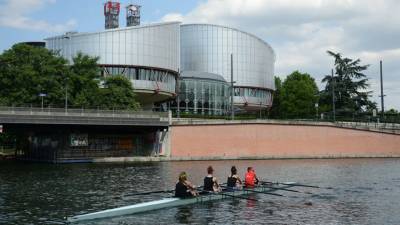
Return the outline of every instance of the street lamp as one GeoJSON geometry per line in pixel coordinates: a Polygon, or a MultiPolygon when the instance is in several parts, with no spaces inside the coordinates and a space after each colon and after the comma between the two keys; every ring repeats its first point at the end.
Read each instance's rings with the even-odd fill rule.
{"type": "Polygon", "coordinates": [[[335,105],[335,89],[334,91],[335,85],[334,75],[334,71],[332,68],[331,72],[332,80],[332,106],[333,120],[334,124],[336,122],[336,118],[335,105]]]}
{"type": "Polygon", "coordinates": [[[42,99],[48,95],[45,93],[39,93],[39,97],[41,97],[41,108],[43,112],[44,99],[42,99]]]}
{"type": "Polygon", "coordinates": [[[67,113],[68,107],[68,77],[65,77],[65,113],[67,113]]]}

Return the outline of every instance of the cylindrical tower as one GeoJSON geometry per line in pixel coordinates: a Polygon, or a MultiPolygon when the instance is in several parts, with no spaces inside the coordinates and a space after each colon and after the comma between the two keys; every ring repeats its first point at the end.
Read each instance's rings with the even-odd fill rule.
{"type": "Polygon", "coordinates": [[[127,25],[128,27],[132,26],[136,26],[140,25],[140,10],[141,6],[137,5],[133,5],[131,4],[126,7],[126,17],[127,25]]]}
{"type": "Polygon", "coordinates": [[[120,7],[120,3],[118,2],[113,2],[109,1],[104,4],[105,26],[105,29],[109,29],[118,28],[119,26],[119,19],[120,7]]]}
{"type": "Polygon", "coordinates": [[[208,24],[186,24],[181,26],[181,69],[183,72],[188,71],[193,71],[211,73],[221,75],[228,83],[231,79],[231,70],[233,70],[234,92],[233,102],[236,108],[243,109],[247,111],[253,111],[271,107],[272,103],[272,94],[275,89],[274,82],[274,73],[275,53],[269,44],[254,35],[236,29],[223,26],[208,24]],[[233,56],[233,63],[231,66],[231,53],[233,56]]]}

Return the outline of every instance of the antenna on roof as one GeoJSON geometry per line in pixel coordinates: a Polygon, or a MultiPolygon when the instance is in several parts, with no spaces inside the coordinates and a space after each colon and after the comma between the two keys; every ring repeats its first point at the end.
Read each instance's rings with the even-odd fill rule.
{"type": "Polygon", "coordinates": [[[140,25],[140,12],[141,6],[132,4],[128,4],[130,5],[126,6],[126,17],[127,27],[134,26],[136,26],[140,25]]]}
{"type": "Polygon", "coordinates": [[[109,29],[118,28],[119,26],[119,19],[120,7],[120,3],[118,2],[107,1],[104,5],[105,24],[105,29],[109,29]]]}

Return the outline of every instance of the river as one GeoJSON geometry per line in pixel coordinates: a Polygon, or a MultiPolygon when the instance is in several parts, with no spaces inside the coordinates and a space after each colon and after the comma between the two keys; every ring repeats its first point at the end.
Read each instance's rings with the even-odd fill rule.
{"type": "Polygon", "coordinates": [[[254,201],[243,199],[230,199],[209,203],[166,209],[152,212],[87,222],[78,224],[116,224],[120,225],[131,224],[400,224],[400,159],[311,159],[307,160],[200,161],[115,164],[41,164],[14,162],[0,162],[0,224],[66,224],[64,217],[132,204],[145,201],[158,199],[167,196],[161,194],[142,196],[130,196],[129,194],[141,191],[147,191],[173,188],[180,171],[188,172],[190,180],[199,185],[206,174],[206,168],[211,164],[214,168],[216,177],[225,182],[231,166],[235,164],[242,177],[247,166],[253,166],[261,179],[272,181],[294,181],[319,186],[323,188],[293,188],[304,193],[279,191],[284,197],[259,194],[253,196],[261,201],[254,201]]]}

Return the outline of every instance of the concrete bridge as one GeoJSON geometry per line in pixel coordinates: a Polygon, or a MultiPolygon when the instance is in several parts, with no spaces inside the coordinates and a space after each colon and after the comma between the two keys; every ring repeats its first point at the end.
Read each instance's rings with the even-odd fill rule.
{"type": "Polygon", "coordinates": [[[146,111],[124,111],[80,109],[40,108],[6,107],[0,107],[0,124],[2,128],[2,132],[15,134],[17,138],[14,144],[18,158],[28,160],[57,162],[90,161],[94,158],[103,157],[119,157],[152,156],[166,154],[163,151],[164,139],[168,130],[171,120],[171,114],[146,111]]]}
{"type": "Polygon", "coordinates": [[[92,109],[73,109],[51,108],[37,108],[15,107],[0,107],[0,124],[35,124],[58,125],[93,125],[116,126],[122,125],[125,126],[135,126],[158,127],[168,127],[170,121],[168,113],[147,111],[140,111],[136,112],[130,111],[100,110],[92,109]]]}

